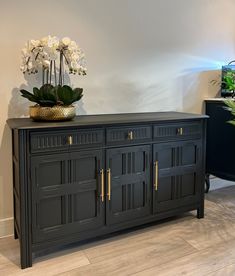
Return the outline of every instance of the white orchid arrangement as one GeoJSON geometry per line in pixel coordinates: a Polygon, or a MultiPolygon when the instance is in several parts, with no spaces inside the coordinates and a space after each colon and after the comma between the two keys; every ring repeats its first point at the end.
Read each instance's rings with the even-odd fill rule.
{"type": "Polygon", "coordinates": [[[38,40],[32,40],[28,41],[22,51],[22,63],[20,68],[23,73],[31,74],[35,74],[41,71],[42,73],[42,87],[39,89],[34,87],[33,94],[25,90],[21,89],[22,96],[40,105],[51,106],[58,104],[62,104],[67,105],[72,102],[77,101],[82,97],[82,88],[76,88],[74,89],[64,84],[64,78],[65,70],[64,65],[67,65],[69,74],[86,75],[87,70],[85,64],[84,54],[80,47],[76,43],[76,42],[67,37],[60,40],[55,36],[48,36],[38,40]],[[65,98],[67,92],[67,101],[65,98]],[[56,66],[58,62],[59,67],[56,66]],[[63,97],[63,100],[59,97],[63,97]]]}
{"type": "MultiPolygon", "coordinates": [[[[22,50],[22,62],[21,69],[24,73],[33,74],[37,73],[42,68],[45,78],[45,74],[51,77],[53,70],[56,78],[56,62],[59,58],[59,74],[63,75],[63,59],[65,59],[65,63],[69,69],[69,73],[77,74],[81,75],[85,75],[87,70],[84,65],[84,54],[78,45],[68,37],[64,37],[64,38],[60,40],[55,36],[51,36],[49,35],[39,40],[31,40],[27,42],[25,46],[22,50]]],[[[57,83],[54,84],[57,85],[57,83]]]]}

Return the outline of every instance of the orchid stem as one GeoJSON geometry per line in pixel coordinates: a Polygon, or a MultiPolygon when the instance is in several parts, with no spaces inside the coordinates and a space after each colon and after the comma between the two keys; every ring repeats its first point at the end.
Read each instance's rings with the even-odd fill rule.
{"type": "Polygon", "coordinates": [[[59,72],[59,85],[63,86],[62,85],[62,54],[60,51],[60,57],[59,72]]]}
{"type": "Polygon", "coordinates": [[[46,82],[48,85],[49,77],[49,69],[47,69],[46,72],[46,82]]]}
{"type": "Polygon", "coordinates": [[[57,81],[56,70],[56,64],[55,59],[53,63],[54,63],[54,73],[55,83],[55,87],[57,85],[57,81]]]}
{"type": "Polygon", "coordinates": [[[49,68],[50,72],[49,75],[50,79],[50,83],[51,85],[52,77],[52,61],[50,61],[50,70],[49,68]]]}
{"type": "Polygon", "coordinates": [[[42,68],[42,85],[44,85],[44,68],[42,68]]]}

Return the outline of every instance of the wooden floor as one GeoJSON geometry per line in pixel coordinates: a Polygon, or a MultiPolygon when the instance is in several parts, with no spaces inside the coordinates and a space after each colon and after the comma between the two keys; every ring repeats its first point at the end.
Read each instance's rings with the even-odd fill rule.
{"type": "Polygon", "coordinates": [[[205,218],[200,220],[195,217],[195,212],[188,213],[183,216],[179,217],[156,224],[152,224],[147,227],[124,232],[84,245],[67,247],[67,248],[36,259],[35,258],[33,267],[23,270],[19,269],[19,246],[17,241],[10,237],[0,239],[0,275],[41,275],[45,276],[52,275],[83,275],[87,276],[92,275],[132,275],[145,276],[149,275],[160,276],[170,275],[174,276],[179,275],[208,275],[212,276],[224,275],[235,275],[235,186],[233,186],[211,191],[206,197],[205,208],[205,218]]]}

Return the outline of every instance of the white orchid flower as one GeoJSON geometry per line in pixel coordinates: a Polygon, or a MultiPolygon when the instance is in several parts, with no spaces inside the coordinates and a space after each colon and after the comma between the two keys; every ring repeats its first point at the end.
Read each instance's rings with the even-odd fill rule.
{"type": "Polygon", "coordinates": [[[72,67],[70,68],[77,69],[79,65],[78,64],[76,61],[71,61],[70,66],[72,67]]]}
{"type": "Polygon", "coordinates": [[[33,64],[32,61],[29,61],[28,64],[28,70],[31,70],[33,68],[33,64]]]}
{"type": "Polygon", "coordinates": [[[49,55],[50,60],[57,60],[58,56],[58,53],[54,51],[52,52],[50,52],[49,55]]]}
{"type": "Polygon", "coordinates": [[[45,58],[46,55],[47,59],[53,60],[56,60],[58,56],[58,54],[57,47],[53,47],[51,48],[47,46],[43,48],[44,52],[43,53],[45,58]]]}
{"type": "Polygon", "coordinates": [[[48,68],[50,65],[50,61],[48,60],[43,60],[42,63],[44,67],[48,68]]]}
{"type": "Polygon", "coordinates": [[[49,36],[48,38],[48,42],[47,46],[54,49],[58,48],[59,44],[59,39],[55,36],[53,37],[49,36]]]}
{"type": "Polygon", "coordinates": [[[31,40],[30,43],[33,47],[38,47],[40,45],[40,41],[38,40],[31,40]]]}
{"type": "Polygon", "coordinates": [[[71,39],[69,37],[65,37],[61,40],[63,45],[65,46],[69,46],[71,42],[71,39]]]}
{"type": "Polygon", "coordinates": [[[47,46],[48,44],[48,40],[50,36],[51,35],[44,37],[40,40],[40,44],[43,46],[47,46]]]}
{"type": "Polygon", "coordinates": [[[74,52],[78,50],[79,49],[77,43],[76,45],[75,41],[71,41],[71,42],[68,46],[68,51],[74,52]]]}
{"type": "Polygon", "coordinates": [[[20,69],[24,74],[27,70],[27,66],[22,64],[20,67],[20,69]]]}
{"type": "Polygon", "coordinates": [[[76,43],[68,37],[64,37],[64,38],[60,40],[55,36],[48,35],[38,40],[33,39],[27,42],[25,46],[22,50],[22,60],[20,68],[22,72],[33,73],[37,73],[40,68],[45,68],[50,70],[51,61],[58,61],[61,53],[64,58],[64,63],[68,66],[69,72],[75,74],[84,75],[87,69],[84,66],[84,53],[76,43]]]}
{"type": "Polygon", "coordinates": [[[75,52],[76,53],[72,53],[71,55],[71,59],[74,60],[78,60],[79,58],[79,54],[75,52]]]}

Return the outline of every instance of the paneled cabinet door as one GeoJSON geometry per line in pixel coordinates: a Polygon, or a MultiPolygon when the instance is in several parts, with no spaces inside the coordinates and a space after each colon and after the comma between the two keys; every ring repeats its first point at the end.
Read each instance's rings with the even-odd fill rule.
{"type": "Polygon", "coordinates": [[[150,184],[150,145],[144,145],[142,146],[137,146],[127,147],[108,149],[106,156],[106,186],[107,196],[106,198],[107,202],[106,206],[107,224],[113,224],[130,221],[137,218],[146,216],[150,214],[150,193],[151,189],[150,184]]]}
{"type": "Polygon", "coordinates": [[[78,152],[71,153],[37,156],[31,158],[32,176],[32,200],[33,242],[37,242],[47,240],[66,235],[99,227],[104,224],[104,207],[100,200],[100,171],[102,163],[102,152],[97,150],[78,152]]]}
{"type": "Polygon", "coordinates": [[[90,150],[88,151],[83,151],[70,153],[70,164],[71,168],[70,172],[71,186],[72,188],[68,198],[69,210],[69,223],[71,223],[71,227],[75,232],[85,231],[93,229],[97,229],[105,224],[105,213],[104,215],[105,207],[105,203],[104,199],[102,200],[101,194],[104,193],[104,187],[105,183],[104,174],[103,157],[102,150],[90,150]]]}
{"type": "Polygon", "coordinates": [[[153,187],[154,191],[153,196],[153,209],[154,213],[166,211],[189,204],[193,204],[200,200],[200,194],[202,187],[202,179],[201,170],[202,164],[201,141],[192,141],[169,143],[155,144],[153,148],[153,180],[154,184],[153,187]]]}

